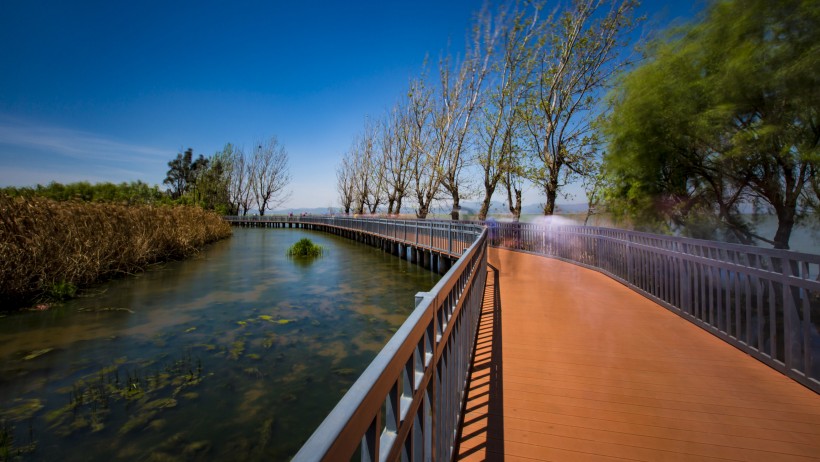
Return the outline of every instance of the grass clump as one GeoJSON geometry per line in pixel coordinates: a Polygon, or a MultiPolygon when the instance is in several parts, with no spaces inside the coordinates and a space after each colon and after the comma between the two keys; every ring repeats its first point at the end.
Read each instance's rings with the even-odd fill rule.
{"type": "Polygon", "coordinates": [[[292,257],[316,257],[321,255],[323,251],[322,247],[313,243],[309,238],[303,238],[290,247],[287,252],[287,256],[292,257]]]}
{"type": "Polygon", "coordinates": [[[184,258],[196,253],[203,245],[230,236],[230,226],[216,214],[197,207],[182,206],[131,205],[69,201],[58,201],[41,197],[14,197],[0,193],[0,310],[18,308],[38,301],[61,300],[74,296],[79,288],[110,277],[142,271],[150,264],[184,258]]]}

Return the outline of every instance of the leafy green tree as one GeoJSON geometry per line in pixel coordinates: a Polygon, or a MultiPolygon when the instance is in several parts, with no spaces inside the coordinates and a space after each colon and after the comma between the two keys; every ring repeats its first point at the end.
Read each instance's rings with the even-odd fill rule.
{"type": "Polygon", "coordinates": [[[612,186],[608,189],[609,208],[619,217],[628,218],[641,227],[656,230],[680,230],[698,237],[713,237],[716,229],[724,232],[728,238],[747,244],[759,240],[787,250],[792,229],[804,211],[817,202],[817,190],[811,185],[818,166],[818,141],[820,137],[820,2],[795,0],[729,0],[711,3],[702,20],[674,32],[648,49],[648,61],[625,77],[613,95],[613,115],[604,123],[610,146],[605,164],[612,186]],[[769,238],[755,234],[753,223],[740,213],[750,206],[762,206],[775,213],[779,225],[774,236],[769,238]]]}
{"type": "Polygon", "coordinates": [[[208,168],[208,160],[201,153],[197,159],[193,160],[193,150],[189,148],[183,153],[179,153],[176,158],[167,163],[169,168],[164,184],[169,185],[169,194],[174,199],[178,199],[188,192],[192,188],[196,181],[197,176],[208,168]]]}
{"type": "Polygon", "coordinates": [[[236,214],[236,208],[230,201],[230,187],[233,173],[232,151],[227,149],[218,152],[206,160],[205,166],[198,169],[191,193],[195,202],[204,208],[210,210],[214,210],[221,214],[236,214]]]}

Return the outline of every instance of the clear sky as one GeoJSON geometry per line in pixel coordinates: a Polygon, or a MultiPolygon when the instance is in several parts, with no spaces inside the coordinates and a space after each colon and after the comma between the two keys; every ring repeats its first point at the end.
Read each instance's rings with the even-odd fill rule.
{"type": "MultiPolygon", "coordinates": [[[[456,53],[463,45],[473,12],[481,6],[476,0],[355,1],[335,2],[297,1],[121,1],[1,0],[0,5],[0,186],[29,186],[52,181],[141,181],[161,185],[167,170],[167,162],[189,146],[197,154],[211,155],[228,142],[249,147],[257,140],[276,135],[289,151],[293,193],[286,207],[335,207],[335,166],[368,117],[379,118],[406,90],[409,79],[419,75],[426,55],[434,65],[442,51],[448,47],[456,53]]],[[[689,2],[645,1],[641,10],[649,19],[647,27],[654,28],[691,16],[699,7],[689,2]]],[[[539,202],[538,194],[531,191],[525,202],[539,202]]]]}

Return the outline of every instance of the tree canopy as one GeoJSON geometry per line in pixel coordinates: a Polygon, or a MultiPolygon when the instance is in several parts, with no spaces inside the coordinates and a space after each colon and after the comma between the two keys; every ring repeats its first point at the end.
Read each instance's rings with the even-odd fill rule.
{"type": "Polygon", "coordinates": [[[611,183],[608,193],[609,208],[618,217],[631,219],[635,227],[653,230],[678,230],[697,237],[711,238],[721,231],[728,239],[749,244],[759,240],[787,249],[792,228],[808,209],[817,207],[816,173],[818,165],[820,81],[820,2],[804,0],[729,0],[711,3],[702,19],[675,31],[648,46],[646,62],[625,76],[612,95],[613,111],[603,124],[609,143],[604,165],[611,183]],[[742,213],[754,207],[775,213],[779,226],[774,236],[760,236],[755,232],[752,221],[742,213]]]}

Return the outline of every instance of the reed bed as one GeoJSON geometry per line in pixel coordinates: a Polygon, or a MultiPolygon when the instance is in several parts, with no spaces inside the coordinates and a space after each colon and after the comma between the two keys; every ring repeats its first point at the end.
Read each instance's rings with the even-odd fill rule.
{"type": "Polygon", "coordinates": [[[230,226],[216,214],[197,207],[175,206],[124,205],[82,202],[61,202],[39,197],[11,197],[0,193],[0,311],[12,309],[49,298],[73,295],[74,289],[116,275],[140,272],[152,263],[185,258],[195,253],[205,244],[230,236],[230,226]]]}

